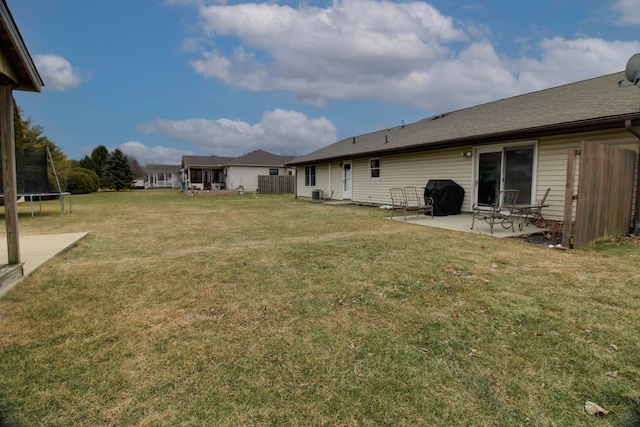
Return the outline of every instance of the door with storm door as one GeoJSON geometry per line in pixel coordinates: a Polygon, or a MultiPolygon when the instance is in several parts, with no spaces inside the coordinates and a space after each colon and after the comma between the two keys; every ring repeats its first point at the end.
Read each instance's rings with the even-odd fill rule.
{"type": "Polygon", "coordinates": [[[476,157],[475,193],[474,198],[475,202],[488,205],[499,202],[500,190],[515,189],[519,190],[517,204],[528,204],[533,202],[532,197],[533,193],[534,173],[535,145],[522,146],[504,147],[478,150],[476,157]]]}
{"type": "Polygon", "coordinates": [[[351,162],[343,162],[343,193],[342,195],[343,199],[352,199],[352,166],[351,162]]]}

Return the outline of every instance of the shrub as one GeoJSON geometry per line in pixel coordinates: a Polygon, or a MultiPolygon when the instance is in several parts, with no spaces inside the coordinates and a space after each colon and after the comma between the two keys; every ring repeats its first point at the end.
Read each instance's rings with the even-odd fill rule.
{"type": "Polygon", "coordinates": [[[83,168],[72,168],[67,175],[67,190],[73,194],[84,194],[98,191],[99,187],[99,179],[97,174],[91,170],[83,168]]]}

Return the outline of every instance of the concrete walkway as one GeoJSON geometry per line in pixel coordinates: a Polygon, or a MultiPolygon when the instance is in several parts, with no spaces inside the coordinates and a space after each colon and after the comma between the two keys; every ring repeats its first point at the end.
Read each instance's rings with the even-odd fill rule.
{"type": "MultiPolygon", "coordinates": [[[[472,219],[472,215],[468,213],[463,213],[458,215],[439,216],[433,217],[422,215],[416,217],[416,215],[407,215],[407,223],[418,225],[465,232],[471,233],[491,235],[490,231],[489,224],[484,221],[476,221],[473,230],[471,229],[472,219]]],[[[521,230],[518,230],[518,224],[516,224],[514,233],[510,228],[506,229],[501,226],[502,225],[495,223],[492,236],[500,238],[523,236],[544,232],[546,230],[532,225],[528,225],[521,230]]],[[[404,216],[396,213],[393,218],[394,221],[404,222],[404,216]]]]}
{"type": "MultiPolygon", "coordinates": [[[[20,236],[19,240],[20,252],[20,257],[23,264],[24,278],[32,273],[45,262],[55,256],[68,250],[74,246],[77,241],[85,237],[89,233],[84,232],[80,233],[50,234],[44,235],[20,236]]],[[[6,236],[0,239],[0,263],[6,263],[8,258],[6,236]]],[[[5,285],[0,288],[0,297],[2,296],[21,281],[19,279],[17,282],[5,285]]]]}

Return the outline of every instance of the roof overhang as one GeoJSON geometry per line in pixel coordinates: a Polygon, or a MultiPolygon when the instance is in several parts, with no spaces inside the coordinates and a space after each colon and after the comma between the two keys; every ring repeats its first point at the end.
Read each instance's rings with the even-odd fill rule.
{"type": "Polygon", "coordinates": [[[614,129],[625,129],[625,122],[630,119],[633,125],[640,125],[640,116],[637,112],[630,114],[592,119],[574,122],[549,125],[512,131],[488,134],[467,136],[467,137],[431,142],[392,149],[373,150],[355,154],[334,156],[301,161],[294,161],[287,163],[287,166],[293,166],[323,162],[339,161],[344,159],[365,158],[375,156],[404,154],[475,145],[485,145],[523,139],[534,139],[551,136],[589,132],[614,129]]]}
{"type": "Polygon", "coordinates": [[[14,86],[14,90],[18,90],[36,92],[40,92],[41,88],[44,84],[30,55],[8,7],[5,0],[0,0],[0,48],[2,52],[13,72],[11,73],[4,73],[0,71],[0,78],[6,82],[8,79],[14,86]]]}

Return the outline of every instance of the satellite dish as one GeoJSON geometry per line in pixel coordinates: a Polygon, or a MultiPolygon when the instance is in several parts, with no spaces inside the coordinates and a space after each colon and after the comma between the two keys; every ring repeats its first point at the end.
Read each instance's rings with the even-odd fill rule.
{"type": "Polygon", "coordinates": [[[628,60],[625,71],[625,75],[626,79],[635,85],[640,86],[640,54],[635,54],[628,60]]]}

